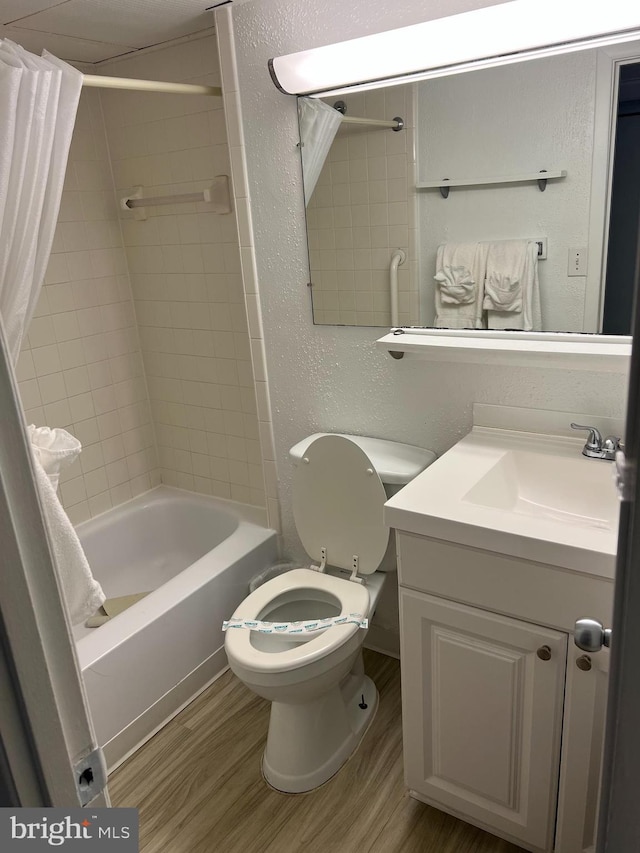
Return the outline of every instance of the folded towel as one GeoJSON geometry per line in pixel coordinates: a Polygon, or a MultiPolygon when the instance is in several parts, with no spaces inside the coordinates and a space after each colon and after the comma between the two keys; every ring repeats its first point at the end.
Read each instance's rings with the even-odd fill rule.
{"type": "Polygon", "coordinates": [[[540,330],[542,326],[541,318],[538,273],[538,243],[524,240],[492,242],[488,249],[484,287],[483,307],[487,312],[487,328],[492,329],[521,329],[526,331],[540,330]]]}
{"type": "Polygon", "coordinates": [[[475,282],[469,270],[462,266],[452,267],[446,264],[434,277],[435,281],[439,283],[439,290],[440,298],[443,304],[466,304],[475,302],[476,294],[475,282]]]}
{"type": "Polygon", "coordinates": [[[519,279],[513,279],[509,276],[493,271],[486,277],[483,305],[484,310],[490,310],[508,312],[522,312],[522,285],[519,279]]]}
{"type": "Polygon", "coordinates": [[[487,251],[487,245],[479,243],[447,243],[438,247],[437,253],[435,282],[436,280],[435,303],[436,311],[435,326],[442,328],[483,328],[482,301],[487,251]]]}
{"type": "Polygon", "coordinates": [[[105,597],[99,583],[95,581],[78,537],[56,493],[60,470],[73,461],[81,450],[80,442],[63,429],[40,428],[30,425],[28,431],[31,443],[35,475],[59,580],[72,624],[83,622],[101,606],[105,597]]]}

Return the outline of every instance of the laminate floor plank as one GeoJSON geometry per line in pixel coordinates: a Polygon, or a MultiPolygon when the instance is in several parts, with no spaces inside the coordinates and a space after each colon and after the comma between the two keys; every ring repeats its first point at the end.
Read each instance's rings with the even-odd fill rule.
{"type": "Polygon", "coordinates": [[[465,823],[447,814],[411,798],[407,796],[398,804],[391,817],[367,853],[389,853],[389,851],[402,851],[402,853],[524,853],[521,849],[480,829],[465,823]]]}
{"type": "Polygon", "coordinates": [[[113,806],[134,806],[140,808],[140,853],[329,853],[481,853],[522,853],[521,849],[408,797],[403,778],[399,661],[373,652],[365,652],[365,669],[379,687],[380,703],[374,720],[355,754],[329,782],[309,794],[289,795],[271,789],[262,778],[260,766],[268,728],[269,703],[254,695],[228,671],[111,775],[109,785],[113,806]]]}

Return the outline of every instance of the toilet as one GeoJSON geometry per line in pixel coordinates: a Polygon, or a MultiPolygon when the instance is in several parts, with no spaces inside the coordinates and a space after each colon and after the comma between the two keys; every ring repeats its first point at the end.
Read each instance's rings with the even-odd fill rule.
{"type": "Polygon", "coordinates": [[[363,671],[362,648],[366,633],[357,620],[371,620],[386,577],[381,569],[389,543],[389,529],[383,525],[383,506],[386,499],[434,461],[435,454],[421,448],[368,437],[318,433],[296,444],[289,453],[296,464],[293,481],[294,521],[303,546],[315,565],[293,569],[266,582],[245,598],[232,615],[232,620],[286,624],[299,621],[306,625],[304,633],[267,633],[240,626],[225,631],[225,648],[231,670],[251,690],[272,703],[268,735],[262,763],[263,776],[273,788],[294,794],[314,789],[332,777],[355,750],[373,718],[379,701],[376,687],[363,671]],[[318,620],[352,616],[353,621],[314,630],[305,630],[318,620]]]}

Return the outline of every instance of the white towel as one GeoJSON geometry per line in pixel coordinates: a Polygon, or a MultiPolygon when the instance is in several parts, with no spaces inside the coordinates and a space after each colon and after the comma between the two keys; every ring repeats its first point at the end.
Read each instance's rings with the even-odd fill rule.
{"type": "Polygon", "coordinates": [[[60,470],[70,464],[80,453],[81,443],[64,429],[37,428],[31,424],[27,429],[31,443],[36,479],[59,579],[72,624],[83,622],[103,604],[105,597],[100,585],[94,578],[78,537],[56,493],[60,470]]]}
{"type": "Polygon", "coordinates": [[[492,329],[515,329],[529,331],[537,331],[542,328],[537,263],[538,265],[538,243],[524,240],[492,242],[488,250],[484,288],[483,307],[487,312],[487,328],[492,329]]]}
{"type": "Polygon", "coordinates": [[[55,491],[57,491],[61,470],[69,466],[78,456],[83,448],[80,441],[64,429],[44,427],[37,428],[32,424],[27,427],[27,431],[34,453],[48,477],[55,491]]]}
{"type": "Polygon", "coordinates": [[[487,253],[487,245],[479,243],[447,243],[438,247],[437,253],[435,282],[436,280],[435,301],[436,314],[434,325],[441,328],[452,328],[457,329],[468,328],[475,329],[484,328],[482,308],[483,287],[487,253]]]}

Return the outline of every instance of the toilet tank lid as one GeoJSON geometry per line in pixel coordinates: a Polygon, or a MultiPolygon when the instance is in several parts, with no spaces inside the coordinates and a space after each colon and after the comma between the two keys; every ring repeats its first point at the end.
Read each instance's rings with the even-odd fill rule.
{"type": "Polygon", "coordinates": [[[300,441],[290,449],[290,455],[296,462],[302,459],[307,448],[313,441],[322,436],[329,435],[340,435],[351,440],[363,450],[370,459],[382,482],[389,485],[403,485],[409,482],[436,460],[436,454],[429,450],[415,446],[377,438],[339,433],[316,433],[300,441]]]}

